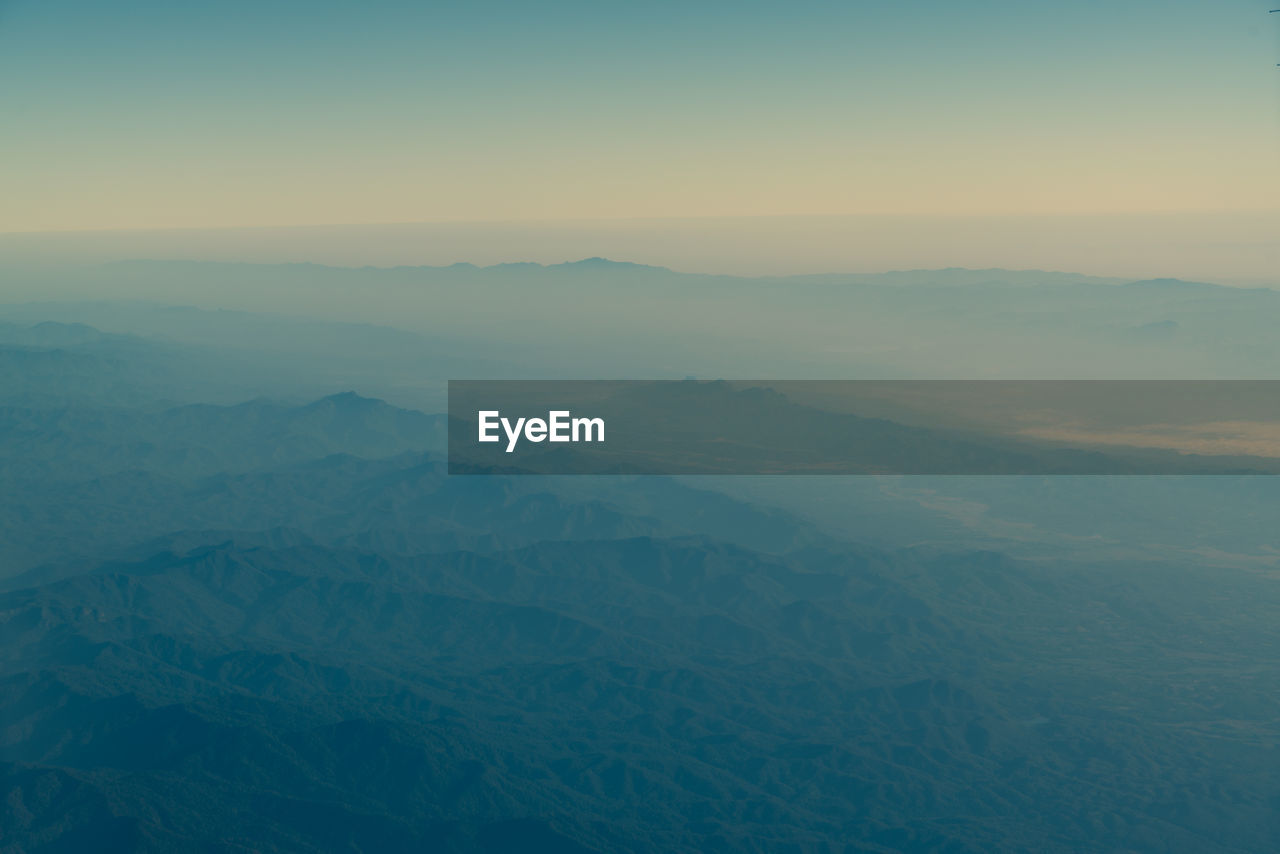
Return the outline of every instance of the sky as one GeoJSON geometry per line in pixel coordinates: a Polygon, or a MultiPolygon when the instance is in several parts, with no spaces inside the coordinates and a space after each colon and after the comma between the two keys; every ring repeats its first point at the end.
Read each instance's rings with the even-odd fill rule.
{"type": "Polygon", "coordinates": [[[1267,14],[1269,0],[878,2],[516,2],[418,3],[237,0],[209,3],[0,0],[0,233],[121,229],[208,228],[426,222],[530,222],[817,216],[1098,216],[1275,211],[1280,204],[1280,17],[1267,14]]]}

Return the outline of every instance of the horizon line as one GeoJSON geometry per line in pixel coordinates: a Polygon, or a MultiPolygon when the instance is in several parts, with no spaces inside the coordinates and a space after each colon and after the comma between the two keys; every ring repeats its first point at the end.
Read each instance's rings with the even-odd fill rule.
{"type": "Polygon", "coordinates": [[[1226,284],[1230,280],[1214,281],[1167,276],[1124,276],[1097,274],[1071,270],[1034,268],[944,266],[940,267],[889,268],[870,271],[849,271],[835,270],[813,273],[744,275],[731,273],[710,273],[686,271],[664,266],[632,261],[622,261],[600,256],[548,263],[533,261],[504,261],[491,264],[477,264],[467,261],[458,261],[447,264],[353,265],[332,264],[310,261],[254,261],[188,258],[123,258],[94,265],[104,267],[132,264],[178,264],[257,267],[312,267],[330,270],[384,272],[425,270],[440,271],[461,268],[482,271],[503,268],[536,268],[544,270],[598,263],[691,277],[754,280],[772,280],[813,279],[835,277],[878,277],[900,275],[942,273],[995,273],[1076,277],[1121,285],[1166,282],[1241,290],[1264,290],[1280,292],[1274,283],[1249,286],[1226,284]]]}
{"type": "Polygon", "coordinates": [[[917,212],[873,213],[753,214],[641,216],[605,216],[572,218],[444,219],[275,224],[112,226],[54,229],[0,230],[0,237],[105,234],[128,234],[164,232],[246,231],[429,226],[493,226],[586,225],[604,223],[700,222],[762,220],[927,220],[990,220],[1057,219],[1070,220],[1144,218],[1257,216],[1280,215],[1280,207],[1274,208],[1195,210],[1121,211],[1070,213],[1036,212],[972,213],[939,213],[917,212]]]}

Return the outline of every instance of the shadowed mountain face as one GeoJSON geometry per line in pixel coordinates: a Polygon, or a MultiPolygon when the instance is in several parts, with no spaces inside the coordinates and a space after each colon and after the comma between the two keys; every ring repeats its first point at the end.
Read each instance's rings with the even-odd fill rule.
{"type": "Polygon", "coordinates": [[[349,393],[296,407],[260,401],[228,407],[194,405],[156,410],[0,407],[0,470],[9,488],[0,493],[0,587],[16,575],[40,579],[81,571],[87,562],[115,553],[132,554],[175,532],[264,532],[284,528],[315,542],[406,554],[466,548],[488,550],[547,540],[574,540],[649,535],[708,535],[776,552],[826,538],[786,513],[746,505],[714,493],[659,480],[609,478],[577,484],[562,479],[448,478],[442,460],[425,449],[443,446],[443,416],[428,416],[349,393]]]}
{"type": "MultiPolygon", "coordinates": [[[[442,461],[444,418],[371,399],[361,377],[417,392],[446,374],[417,360],[431,342],[361,327],[131,304],[93,306],[108,332],[69,325],[83,306],[21,310],[0,339],[0,852],[410,852],[1163,852],[1256,854],[1280,836],[1280,701],[1272,683],[1280,654],[1273,479],[681,479],[630,477],[448,477],[442,461]],[[272,346],[290,366],[254,368],[272,346]]],[[[831,292],[841,283],[815,278],[794,299],[851,318],[848,301],[921,309],[923,288],[944,318],[969,289],[1013,294],[982,322],[1018,324],[1054,303],[1130,305],[1097,339],[1157,350],[1239,314],[1242,301],[1271,299],[1184,285],[1047,280],[1040,288],[989,271],[931,285],[926,273],[858,283],[860,294],[831,292]]],[[[596,260],[567,270],[454,270],[483,296],[502,284],[598,287],[614,267],[596,260]]],[[[700,282],[638,267],[612,284],[672,291],[700,282]]],[[[779,283],[712,280],[723,306],[733,289],[779,283]]],[[[422,271],[399,273],[412,300],[422,271]]],[[[525,374],[555,369],[528,355],[525,374]]]]}
{"type": "Polygon", "coordinates": [[[1280,601],[1261,583],[1192,606],[1214,583],[1205,577],[1148,575],[1120,584],[1097,573],[1057,577],[983,553],[928,560],[899,554],[810,551],[777,558],[709,542],[637,539],[539,545],[485,555],[460,551],[413,558],[314,546],[209,546],[104,566],[74,578],[2,595],[4,756],[14,803],[5,834],[60,845],[115,832],[146,851],[219,838],[213,850],[415,850],[429,841],[465,851],[524,822],[505,850],[764,851],[839,843],[868,851],[1078,851],[1102,822],[1117,845],[1140,851],[1154,837],[1173,851],[1260,851],[1276,801],[1276,698],[1248,657],[1275,653],[1275,632],[1261,621],[1280,601]],[[210,837],[223,824],[237,826],[240,837],[210,837]]]}
{"type": "Polygon", "coordinates": [[[392,407],[348,392],[296,407],[258,401],[228,407],[198,404],[148,411],[114,409],[1,407],[3,454],[9,476],[83,479],[86,475],[104,476],[126,472],[148,471],[179,480],[222,473],[237,474],[269,466],[305,462],[340,452],[372,459],[439,446],[443,441],[442,419],[392,407]]]}
{"type": "Polygon", "coordinates": [[[866,851],[1078,851],[1105,834],[1131,850],[1252,851],[1265,843],[1279,794],[1273,745],[1280,708],[1256,662],[1275,658],[1278,639],[1269,616],[1280,603],[1269,579],[1162,566],[1143,570],[1017,563],[992,552],[947,553],[874,550],[837,541],[792,517],[662,479],[453,478],[410,445],[438,422],[352,395],[295,407],[269,404],[163,410],[148,418],[30,410],[51,419],[5,453],[16,483],[5,540],[50,558],[0,593],[0,753],[8,789],[4,831],[20,851],[73,851],[100,839],[120,850],[391,851],[765,851],[846,847],[866,851]],[[34,468],[40,436],[62,450],[34,468]]]}

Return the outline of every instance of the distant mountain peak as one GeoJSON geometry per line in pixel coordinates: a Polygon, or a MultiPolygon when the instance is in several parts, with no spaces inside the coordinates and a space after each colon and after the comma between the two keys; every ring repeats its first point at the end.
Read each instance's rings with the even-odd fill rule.
{"type": "Polygon", "coordinates": [[[328,395],[314,402],[310,406],[330,405],[347,409],[361,408],[366,409],[378,408],[387,405],[383,400],[363,396],[354,391],[345,391],[328,395]]]}
{"type": "Polygon", "coordinates": [[[86,324],[73,322],[44,321],[28,327],[14,326],[7,330],[7,334],[0,333],[0,337],[7,339],[7,343],[41,346],[56,346],[79,345],[99,342],[108,336],[96,328],[86,324]]]}
{"type": "Polygon", "coordinates": [[[549,266],[550,269],[601,269],[639,271],[671,272],[668,268],[624,261],[617,261],[598,256],[549,266]]]}

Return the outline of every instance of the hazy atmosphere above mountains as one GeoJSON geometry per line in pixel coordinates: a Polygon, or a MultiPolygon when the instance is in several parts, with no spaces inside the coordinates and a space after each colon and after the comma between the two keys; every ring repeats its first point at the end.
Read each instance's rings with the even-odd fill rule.
{"type": "Polygon", "coordinates": [[[431,223],[393,225],[199,229],[0,234],[0,264],[29,271],[149,258],[262,263],[313,263],[347,267],[448,266],[459,262],[485,266],[516,262],[555,264],[591,257],[604,257],[702,274],[744,276],[853,273],[942,268],[1054,270],[1133,279],[1172,277],[1254,287],[1280,285],[1280,212],[1054,216],[804,216],[431,223]]]}

